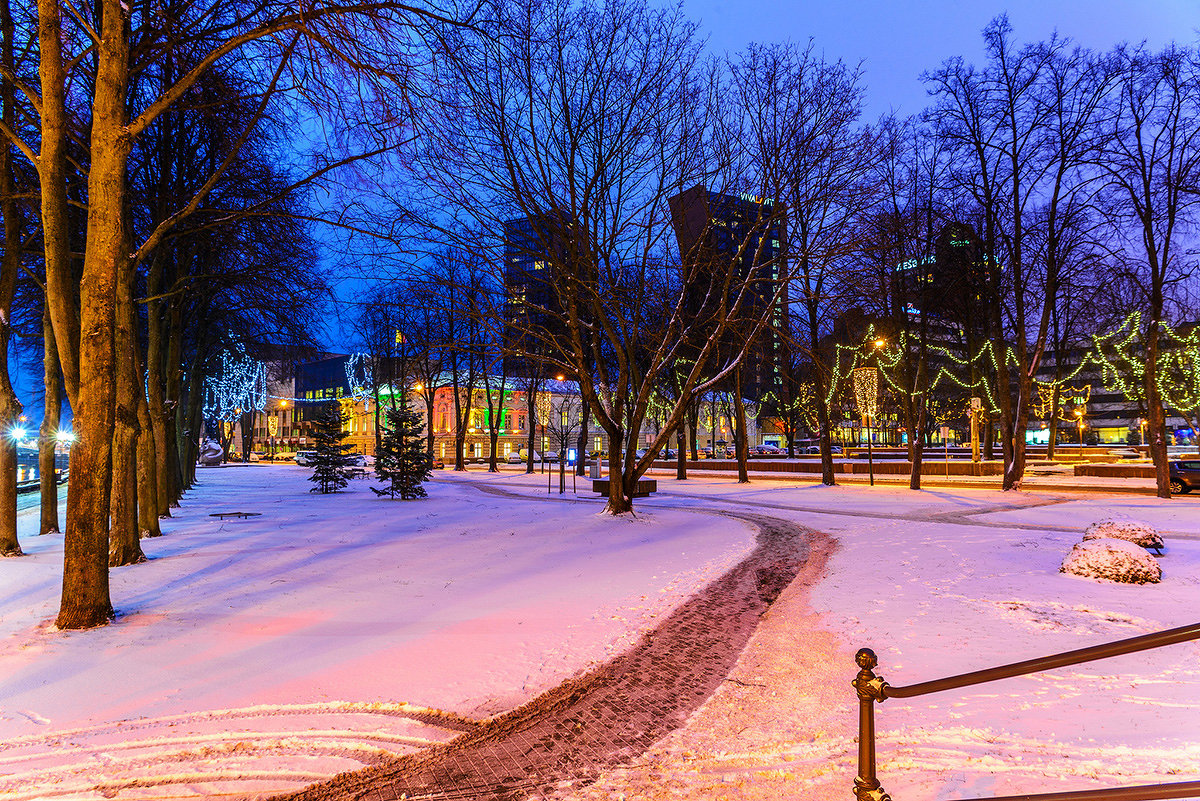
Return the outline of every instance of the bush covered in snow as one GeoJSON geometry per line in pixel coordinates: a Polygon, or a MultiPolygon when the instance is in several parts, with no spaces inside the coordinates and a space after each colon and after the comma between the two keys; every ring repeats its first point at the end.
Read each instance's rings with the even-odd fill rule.
{"type": "Polygon", "coordinates": [[[1122,539],[1110,538],[1096,538],[1077,543],[1063,561],[1060,572],[1123,583],[1158,583],[1161,578],[1161,569],[1156,559],[1145,550],[1137,545],[1122,539]]]}
{"type": "Polygon", "coordinates": [[[1114,538],[1128,541],[1145,548],[1160,550],[1164,547],[1162,538],[1155,529],[1148,525],[1127,520],[1109,519],[1094,523],[1086,529],[1083,537],[1085,541],[1104,538],[1114,538]]]}

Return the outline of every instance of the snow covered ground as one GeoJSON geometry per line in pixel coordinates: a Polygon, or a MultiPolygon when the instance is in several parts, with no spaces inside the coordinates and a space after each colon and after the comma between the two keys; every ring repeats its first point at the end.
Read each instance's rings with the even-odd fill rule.
{"type": "MultiPolygon", "coordinates": [[[[859,647],[873,647],[881,661],[877,672],[894,685],[910,684],[1196,622],[1200,599],[1200,498],[1055,495],[968,490],[910,491],[896,488],[832,487],[759,482],[746,488],[703,480],[659,483],[666,493],[652,503],[755,504],[762,513],[789,518],[836,537],[839,546],[811,593],[787,593],[772,609],[734,674],[740,683],[715,696],[690,723],[633,766],[600,783],[585,797],[821,799],[849,796],[856,766],[856,699],[849,684],[856,672],[852,657],[859,647]],[[1161,585],[1117,585],[1060,574],[1059,564],[1090,523],[1117,515],[1158,526],[1166,541],[1161,585]]],[[[1200,644],[1195,642],[915,699],[891,699],[875,707],[880,782],[896,801],[943,800],[1184,780],[1200,777],[1200,727],[1194,690],[1200,680],[1200,644]]]]}
{"type": "Polygon", "coordinates": [[[0,581],[0,798],[13,799],[189,796],[299,786],[404,750],[450,739],[462,729],[457,714],[473,720],[512,707],[620,650],[661,615],[742,559],[754,545],[754,532],[741,524],[685,511],[663,510],[632,521],[598,517],[595,508],[498,498],[452,484],[430,484],[430,499],[408,503],[377,498],[356,480],[345,494],[310,495],[306,471],[298,467],[253,465],[204,470],[162,538],[142,541],[150,562],[112,571],[112,598],[121,615],[115,624],[92,631],[63,633],[52,629],[61,577],[62,537],[36,537],[36,510],[21,515],[22,543],[29,557],[4,561],[0,581]],[[258,511],[256,518],[219,520],[210,514],[227,511],[258,511]],[[143,791],[124,789],[137,781],[151,786],[143,791]]]}
{"type": "MultiPolygon", "coordinates": [[[[439,473],[426,502],[377,500],[359,481],[344,496],[311,496],[299,467],[255,465],[207,470],[162,539],[143,542],[152,562],[113,571],[113,598],[123,617],[105,629],[67,634],[51,631],[60,574],[61,539],[22,535],[29,558],[4,561],[0,581],[0,799],[191,797],[296,786],[392,753],[450,739],[473,720],[507,709],[627,646],[669,609],[750,552],[755,532],[711,511],[736,508],[788,519],[828,535],[816,573],[795,582],[768,612],[729,681],[685,726],[638,760],[579,794],[589,798],[846,798],[855,772],[853,653],[864,645],[878,652],[880,676],[902,685],[1194,622],[1200,603],[1200,500],[954,489],[921,491],[760,481],[740,487],[726,479],[659,480],[660,494],[639,503],[637,520],[609,520],[580,482],[581,503],[547,503],[545,476],[439,473]],[[1116,585],[1059,574],[1057,566],[1090,523],[1114,515],[1151,523],[1166,537],[1160,585],[1116,585]],[[261,517],[220,522],[211,512],[260,511],[261,517]],[[139,776],[156,787],[126,789],[139,776]]],[[[1187,644],[877,707],[879,778],[896,801],[961,799],[1008,793],[1183,780],[1200,776],[1200,726],[1195,720],[1200,644],[1187,644]]]]}

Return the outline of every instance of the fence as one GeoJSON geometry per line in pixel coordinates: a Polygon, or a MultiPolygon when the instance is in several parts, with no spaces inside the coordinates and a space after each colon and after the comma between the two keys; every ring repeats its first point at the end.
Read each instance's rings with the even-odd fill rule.
{"type": "MultiPolygon", "coordinates": [[[[874,705],[888,698],[909,698],[1092,661],[1175,644],[1200,638],[1200,623],[1190,625],[1104,644],[911,685],[894,687],[873,672],[879,661],[874,652],[867,648],[859,649],[855,659],[860,669],[853,683],[859,699],[859,734],[858,775],[853,784],[857,801],[891,801],[891,797],[882,788],[876,776],[874,705]]],[[[1178,783],[1134,786],[1121,788],[971,799],[967,801],[1150,801],[1160,799],[1200,798],[1200,780],[1178,783]]]]}

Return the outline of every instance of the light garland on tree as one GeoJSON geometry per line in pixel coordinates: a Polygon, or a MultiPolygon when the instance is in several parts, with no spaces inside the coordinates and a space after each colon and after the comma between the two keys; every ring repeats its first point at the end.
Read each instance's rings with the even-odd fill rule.
{"type": "Polygon", "coordinates": [[[208,400],[204,408],[205,418],[212,420],[231,421],[248,412],[265,410],[268,400],[266,368],[264,364],[247,356],[241,345],[236,345],[232,351],[226,351],[221,355],[218,375],[207,382],[208,400]]]}
{"type": "MultiPolygon", "coordinates": [[[[344,367],[346,382],[350,390],[351,397],[356,401],[362,401],[373,397],[374,387],[373,374],[369,360],[361,352],[350,355],[344,367]]],[[[397,330],[398,341],[401,334],[397,330]]]]}

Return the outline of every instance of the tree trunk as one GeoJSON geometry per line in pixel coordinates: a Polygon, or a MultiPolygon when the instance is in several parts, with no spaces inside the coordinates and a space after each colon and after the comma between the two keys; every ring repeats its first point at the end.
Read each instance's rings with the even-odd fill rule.
{"type": "Polygon", "coordinates": [[[123,258],[116,288],[117,296],[114,348],[116,362],[115,401],[115,427],[113,435],[112,480],[110,509],[109,568],[138,563],[147,560],[140,546],[140,532],[137,501],[137,464],[139,435],[136,398],[142,393],[139,385],[136,328],[137,321],[133,298],[134,266],[123,258]]]}
{"type": "Polygon", "coordinates": [[[739,365],[734,371],[735,378],[734,407],[736,422],[735,444],[738,467],[738,483],[744,484],[750,482],[747,468],[748,452],[746,411],[743,395],[743,370],[739,365]]]}
{"type": "Polygon", "coordinates": [[[1165,415],[1162,401],[1158,386],[1158,369],[1161,305],[1161,296],[1155,297],[1152,292],[1152,315],[1148,326],[1144,373],[1144,387],[1147,409],[1147,426],[1149,450],[1156,472],[1156,495],[1161,498],[1171,498],[1169,479],[1169,463],[1165,430],[1165,415]]]}
{"type": "Polygon", "coordinates": [[[40,491],[40,534],[56,533],[60,532],[58,510],[58,478],[55,446],[58,439],[61,417],[62,395],[62,382],[53,331],[48,309],[44,309],[43,318],[44,358],[44,411],[40,432],[39,455],[40,491]]]}
{"type": "Polygon", "coordinates": [[[177,297],[172,301],[168,314],[168,332],[164,406],[164,435],[165,455],[159,454],[161,473],[159,488],[159,517],[171,517],[170,508],[178,507],[183,489],[190,487],[195,481],[195,452],[198,448],[196,423],[200,418],[201,403],[199,399],[204,361],[207,357],[207,345],[198,346],[194,359],[188,387],[190,410],[184,405],[182,396],[183,374],[182,348],[183,332],[182,300],[177,297]],[[185,454],[191,454],[192,458],[184,459],[185,454]]]}
{"type": "Polygon", "coordinates": [[[686,420],[681,422],[677,431],[678,444],[676,468],[677,473],[676,480],[687,480],[687,450],[688,444],[686,427],[686,420]]]}
{"type": "Polygon", "coordinates": [[[531,387],[527,392],[527,444],[526,473],[531,475],[534,471],[534,458],[536,407],[536,393],[531,387]]]}
{"type": "MultiPolygon", "coordinates": [[[[15,179],[11,164],[12,150],[8,137],[0,136],[0,210],[3,216],[4,248],[0,264],[0,556],[21,556],[22,552],[17,535],[16,511],[17,507],[17,453],[16,442],[9,432],[19,421],[22,409],[11,383],[8,358],[12,329],[10,323],[12,306],[21,258],[21,221],[17,207],[15,179]]],[[[7,69],[13,69],[14,27],[8,0],[0,0],[0,35],[3,39],[3,63],[7,69]]],[[[16,128],[13,86],[8,80],[1,84],[4,122],[11,128],[16,128]]]]}
{"type": "Polygon", "coordinates": [[[576,476],[584,476],[586,473],[586,467],[588,460],[588,452],[589,420],[590,414],[588,404],[584,401],[581,408],[580,431],[577,442],[577,455],[575,469],[576,476]]]}
{"type": "Polygon", "coordinates": [[[136,479],[137,493],[138,529],[139,537],[157,537],[162,535],[157,516],[158,505],[157,494],[158,488],[155,472],[157,460],[155,451],[156,443],[150,419],[147,397],[139,381],[134,385],[137,396],[137,413],[138,427],[136,479]]]}
{"type": "Polygon", "coordinates": [[[632,496],[636,486],[636,478],[630,481],[633,471],[625,469],[624,458],[624,449],[625,445],[623,432],[608,431],[609,437],[609,496],[603,512],[612,515],[629,513],[633,511],[632,496]]]}
{"type": "Polygon", "coordinates": [[[128,68],[128,45],[125,14],[118,0],[104,0],[92,118],[86,242],[81,286],[81,316],[78,403],[73,404],[77,441],[71,453],[71,481],[67,508],[62,599],[56,625],[61,629],[87,628],[107,623],[113,615],[108,578],[108,520],[112,474],[112,441],[115,412],[114,378],[117,372],[114,349],[117,286],[122,263],[127,258],[125,225],[126,169],[130,143],[125,129],[128,68]]]}
{"type": "Polygon", "coordinates": [[[76,400],[80,383],[80,283],[72,270],[67,188],[67,140],[70,123],[65,106],[66,76],[62,53],[61,4],[56,0],[38,0],[39,73],[41,92],[40,135],[41,147],[36,166],[39,175],[46,283],[46,302],[49,308],[67,393],[77,417],[79,412],[76,400]]]}

